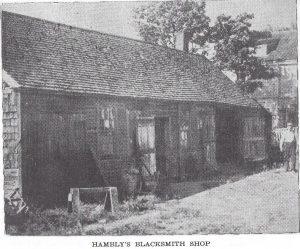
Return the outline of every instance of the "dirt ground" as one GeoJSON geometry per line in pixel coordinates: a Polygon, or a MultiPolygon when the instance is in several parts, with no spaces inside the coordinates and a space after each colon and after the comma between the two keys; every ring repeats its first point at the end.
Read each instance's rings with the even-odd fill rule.
{"type": "Polygon", "coordinates": [[[134,216],[121,220],[106,224],[94,224],[83,227],[85,234],[127,235],[148,234],[158,234],[162,235],[173,234],[191,234],[254,233],[287,233],[299,231],[298,185],[298,174],[291,172],[286,172],[280,168],[246,177],[242,180],[232,183],[228,183],[218,187],[178,200],[174,200],[156,204],[155,210],[147,211],[143,214],[134,216]]]}

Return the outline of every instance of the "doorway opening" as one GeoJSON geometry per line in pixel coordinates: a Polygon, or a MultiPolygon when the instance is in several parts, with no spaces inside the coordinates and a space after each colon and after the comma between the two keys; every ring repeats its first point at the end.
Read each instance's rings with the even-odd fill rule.
{"type": "Polygon", "coordinates": [[[239,123],[236,111],[232,110],[218,110],[216,114],[216,137],[217,141],[216,146],[216,158],[218,162],[222,163],[237,162],[239,159],[239,123]]]}

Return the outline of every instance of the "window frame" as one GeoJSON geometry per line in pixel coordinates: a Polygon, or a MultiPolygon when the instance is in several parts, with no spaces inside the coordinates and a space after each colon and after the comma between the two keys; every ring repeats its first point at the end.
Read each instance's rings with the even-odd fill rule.
{"type": "Polygon", "coordinates": [[[116,150],[114,140],[116,125],[116,109],[117,108],[112,105],[108,104],[104,105],[100,105],[98,106],[97,119],[98,127],[97,131],[98,143],[97,141],[98,146],[98,150],[101,151],[101,158],[104,159],[108,159],[115,158],[116,154],[116,150]]]}
{"type": "Polygon", "coordinates": [[[185,110],[183,113],[183,118],[179,128],[180,134],[180,147],[184,149],[188,149],[190,146],[190,136],[191,118],[190,112],[189,110],[185,110]]]}

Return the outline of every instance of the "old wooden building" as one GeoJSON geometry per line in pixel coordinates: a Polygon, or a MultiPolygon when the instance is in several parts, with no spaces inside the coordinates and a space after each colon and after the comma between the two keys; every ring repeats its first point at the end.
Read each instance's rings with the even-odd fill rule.
{"type": "Polygon", "coordinates": [[[3,67],[3,118],[4,160],[5,172],[15,171],[13,177],[6,173],[6,190],[10,190],[11,178],[15,178],[22,188],[23,196],[41,201],[50,200],[56,202],[63,198],[70,187],[79,187],[108,185],[122,187],[122,174],[136,166],[137,151],[142,154],[146,165],[145,174],[159,172],[174,181],[190,175],[203,175],[210,171],[218,170],[224,162],[240,162],[267,159],[269,138],[270,118],[266,111],[253,100],[242,95],[237,86],[203,56],[189,54],[181,51],[126,38],[96,32],[11,13],[3,12],[2,19],[3,67]]]}

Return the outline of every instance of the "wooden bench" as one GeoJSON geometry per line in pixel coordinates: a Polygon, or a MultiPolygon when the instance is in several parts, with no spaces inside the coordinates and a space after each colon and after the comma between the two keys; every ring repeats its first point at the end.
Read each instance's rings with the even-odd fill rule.
{"type": "Polygon", "coordinates": [[[70,191],[68,198],[68,208],[69,212],[73,212],[79,214],[80,214],[81,204],[81,197],[85,195],[93,196],[94,201],[101,203],[101,198],[103,201],[103,195],[105,196],[104,199],[104,210],[114,213],[118,210],[118,192],[116,187],[96,187],[94,188],[71,188],[70,191]]]}

